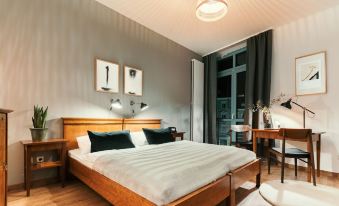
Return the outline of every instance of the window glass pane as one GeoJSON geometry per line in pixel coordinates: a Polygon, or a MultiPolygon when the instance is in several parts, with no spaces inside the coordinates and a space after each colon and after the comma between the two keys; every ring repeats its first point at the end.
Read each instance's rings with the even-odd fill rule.
{"type": "Polygon", "coordinates": [[[236,113],[237,119],[242,119],[244,118],[245,106],[245,93],[246,71],[238,73],[237,74],[237,82],[236,101],[236,113]]]}
{"type": "Polygon", "coordinates": [[[220,98],[231,97],[231,75],[227,75],[229,76],[220,77],[218,78],[217,83],[217,98],[220,98]]]}
{"type": "Polygon", "coordinates": [[[231,124],[231,121],[219,120],[217,123],[218,138],[220,146],[221,145],[226,145],[229,140],[229,132],[231,124]]]}
{"type": "Polygon", "coordinates": [[[230,119],[232,118],[231,113],[231,98],[217,98],[216,105],[217,103],[217,118],[220,119],[230,119]]]}
{"type": "Polygon", "coordinates": [[[244,51],[238,54],[236,54],[236,66],[240,66],[246,64],[246,51],[244,51]]]}
{"type": "Polygon", "coordinates": [[[232,56],[225,58],[218,61],[218,66],[217,64],[218,70],[218,72],[230,69],[233,67],[233,56],[232,56]]]}

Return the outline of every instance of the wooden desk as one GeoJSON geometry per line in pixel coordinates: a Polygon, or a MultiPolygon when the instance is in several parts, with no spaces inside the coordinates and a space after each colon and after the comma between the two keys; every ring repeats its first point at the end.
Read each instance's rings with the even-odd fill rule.
{"type": "Polygon", "coordinates": [[[59,176],[62,183],[62,187],[64,187],[65,175],[65,165],[66,151],[66,147],[67,139],[59,139],[53,138],[45,141],[34,142],[31,140],[27,140],[21,141],[24,147],[24,156],[25,182],[26,196],[30,196],[31,179],[32,171],[49,168],[59,167],[59,176]],[[38,163],[33,165],[31,161],[32,153],[37,152],[48,151],[53,150],[58,150],[59,159],[56,161],[50,161],[38,163]]]}
{"type": "MultiPolygon", "coordinates": [[[[279,135],[279,129],[252,129],[253,141],[253,152],[257,153],[257,139],[261,138],[266,139],[273,139],[280,140],[284,139],[280,136],[279,135]]],[[[316,142],[316,149],[317,169],[317,175],[319,178],[320,174],[320,164],[321,144],[321,135],[325,133],[323,132],[314,132],[312,135],[312,141],[315,142],[316,142]]],[[[308,168],[308,179],[311,180],[311,177],[310,168],[308,168]]],[[[307,148],[308,153],[310,149],[310,145],[308,143],[307,148]]]]}

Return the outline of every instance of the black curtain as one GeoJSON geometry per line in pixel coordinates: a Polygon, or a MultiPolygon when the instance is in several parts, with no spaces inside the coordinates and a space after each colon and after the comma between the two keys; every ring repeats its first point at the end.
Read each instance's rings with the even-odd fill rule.
{"type": "MultiPolygon", "coordinates": [[[[250,38],[247,41],[247,67],[246,78],[245,105],[250,107],[260,101],[263,105],[268,106],[270,102],[271,80],[271,72],[272,50],[272,30],[270,30],[250,38]]],[[[259,112],[254,113],[250,110],[247,110],[245,118],[245,121],[254,128],[258,128],[259,124],[259,112]]],[[[264,156],[264,141],[261,140],[258,146],[258,156],[264,156]]],[[[274,141],[270,141],[269,144],[270,146],[274,146],[274,141]]]]}
{"type": "Polygon", "coordinates": [[[216,53],[214,53],[207,56],[203,57],[204,67],[204,119],[204,142],[207,143],[217,144],[216,118],[216,109],[217,87],[217,58],[216,53]]]}
{"type": "MultiPolygon", "coordinates": [[[[250,38],[247,41],[247,58],[246,87],[245,106],[250,107],[255,104],[259,101],[264,105],[268,106],[270,101],[271,81],[271,73],[272,51],[272,29],[250,38]]],[[[248,124],[252,125],[253,128],[258,128],[258,122],[259,117],[257,113],[251,114],[251,111],[247,111],[246,119],[248,124]]]]}

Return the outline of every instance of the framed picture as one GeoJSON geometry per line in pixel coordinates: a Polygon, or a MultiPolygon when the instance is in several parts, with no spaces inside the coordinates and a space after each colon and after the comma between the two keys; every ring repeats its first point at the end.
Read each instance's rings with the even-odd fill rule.
{"type": "Polygon", "coordinates": [[[96,91],[103,92],[114,93],[118,93],[119,91],[119,65],[115,63],[99,59],[96,59],[95,64],[95,85],[96,91]]]}
{"type": "Polygon", "coordinates": [[[124,69],[124,93],[127,94],[131,95],[142,96],[143,76],[143,71],[129,66],[125,66],[124,69]]]}
{"type": "Polygon", "coordinates": [[[326,93],[326,56],[326,52],[321,52],[313,54],[300,57],[295,59],[296,79],[296,96],[303,95],[308,95],[315,94],[326,93]]]}

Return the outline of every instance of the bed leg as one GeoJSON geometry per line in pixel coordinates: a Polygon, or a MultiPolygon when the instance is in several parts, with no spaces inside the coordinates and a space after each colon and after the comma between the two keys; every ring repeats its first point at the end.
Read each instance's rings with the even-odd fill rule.
{"type": "Polygon", "coordinates": [[[227,199],[227,205],[230,206],[236,206],[236,188],[234,186],[234,182],[233,182],[234,180],[232,175],[230,175],[230,194],[228,198],[227,199]]]}
{"type": "Polygon", "coordinates": [[[230,193],[230,195],[227,199],[227,205],[230,206],[236,206],[235,191],[233,188],[230,193]]]}
{"type": "Polygon", "coordinates": [[[256,175],[256,188],[259,188],[261,183],[261,173],[260,173],[256,175]]]}

